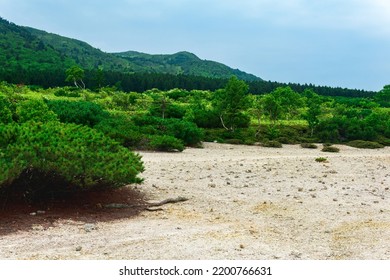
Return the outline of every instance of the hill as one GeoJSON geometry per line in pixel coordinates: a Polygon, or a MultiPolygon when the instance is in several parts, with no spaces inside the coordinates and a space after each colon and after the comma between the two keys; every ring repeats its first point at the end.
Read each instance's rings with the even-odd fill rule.
{"type": "Polygon", "coordinates": [[[144,67],[147,72],[175,74],[176,75],[180,74],[216,78],[228,78],[234,75],[241,79],[248,81],[259,81],[261,79],[251,74],[246,73],[237,69],[233,69],[221,63],[208,60],[203,60],[192,53],[184,51],[169,55],[154,55],[132,51],[117,53],[115,55],[128,61],[133,64],[137,65],[137,67],[144,67]]]}
{"type": "Polygon", "coordinates": [[[59,73],[72,65],[76,64],[87,70],[92,70],[100,67],[107,71],[126,73],[160,73],[177,75],[181,74],[213,78],[228,78],[233,75],[248,81],[262,80],[255,76],[227,66],[221,63],[207,60],[202,60],[192,53],[186,52],[181,52],[171,55],[152,55],[131,51],[120,53],[106,53],[82,41],[65,37],[29,27],[19,26],[0,18],[0,46],[2,50],[0,57],[0,78],[18,83],[29,83],[34,82],[28,77],[30,72],[36,75],[40,73],[59,73]]]}

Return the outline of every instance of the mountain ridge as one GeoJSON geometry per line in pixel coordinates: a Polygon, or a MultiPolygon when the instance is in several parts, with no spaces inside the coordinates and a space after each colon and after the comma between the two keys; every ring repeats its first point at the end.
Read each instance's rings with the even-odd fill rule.
{"type": "Polygon", "coordinates": [[[248,81],[261,81],[262,79],[256,76],[211,60],[202,60],[196,55],[187,51],[183,51],[173,54],[149,54],[136,51],[130,51],[114,53],[105,52],[97,48],[82,40],[74,39],[51,33],[31,27],[19,26],[0,17],[0,45],[5,53],[5,57],[0,57],[0,67],[5,67],[11,70],[21,69],[37,71],[41,63],[46,63],[44,66],[50,68],[50,62],[52,62],[52,67],[58,69],[64,69],[76,64],[85,69],[89,70],[102,68],[106,71],[110,71],[126,73],[158,73],[180,75],[191,75],[212,78],[229,78],[234,75],[241,79],[248,81]]]}

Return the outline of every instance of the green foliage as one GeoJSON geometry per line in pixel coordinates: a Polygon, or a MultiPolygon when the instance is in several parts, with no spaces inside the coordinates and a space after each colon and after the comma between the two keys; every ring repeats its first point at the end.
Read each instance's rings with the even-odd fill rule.
{"type": "Polygon", "coordinates": [[[328,159],[323,157],[319,157],[315,159],[316,162],[320,162],[321,163],[329,161],[328,160],[328,159]]]}
{"type": "Polygon", "coordinates": [[[182,141],[172,136],[166,135],[153,135],[149,137],[149,141],[148,146],[151,150],[164,151],[169,152],[178,151],[180,152],[184,150],[184,146],[182,141]]]}
{"type": "Polygon", "coordinates": [[[228,139],[224,142],[227,144],[238,145],[244,144],[242,140],[240,139],[228,139]]]}
{"type": "Polygon", "coordinates": [[[312,143],[301,143],[301,147],[303,148],[312,149],[316,149],[318,148],[317,145],[316,145],[312,143]]]}
{"type": "Polygon", "coordinates": [[[248,85],[244,81],[240,81],[237,77],[233,76],[228,82],[225,88],[215,92],[214,101],[214,106],[219,116],[222,125],[225,129],[233,131],[239,127],[249,127],[250,118],[243,114],[243,111],[247,109],[249,105],[248,94],[248,85]]]}
{"type": "Polygon", "coordinates": [[[85,76],[85,71],[81,68],[78,66],[72,66],[66,70],[66,82],[71,82],[78,88],[84,88],[85,90],[85,85],[83,81],[83,80],[85,76]]]}
{"type": "Polygon", "coordinates": [[[102,132],[106,135],[114,139],[120,143],[125,147],[138,148],[142,148],[143,142],[147,137],[141,133],[139,128],[135,126],[131,120],[131,118],[125,115],[112,115],[103,120],[97,125],[93,128],[102,132]]]}
{"type": "Polygon", "coordinates": [[[192,114],[191,118],[190,120],[195,123],[198,127],[205,128],[220,128],[222,125],[217,111],[213,110],[192,110],[191,114],[192,114]]]}
{"type": "Polygon", "coordinates": [[[138,94],[134,93],[127,93],[121,92],[117,92],[112,95],[112,102],[116,105],[114,106],[123,110],[128,110],[133,106],[135,105],[138,94]]]}
{"type": "Polygon", "coordinates": [[[12,122],[12,113],[10,109],[11,105],[7,97],[0,94],[0,124],[6,124],[12,122]]]}
{"type": "Polygon", "coordinates": [[[337,153],[341,150],[339,148],[332,146],[325,146],[325,144],[321,151],[324,152],[337,153]]]}
{"type": "Polygon", "coordinates": [[[26,100],[21,102],[17,104],[16,112],[18,120],[18,122],[22,123],[30,121],[38,121],[45,122],[57,120],[56,114],[52,111],[51,111],[45,102],[39,99],[32,99],[30,100],[26,100]]]}
{"type": "Polygon", "coordinates": [[[386,107],[390,107],[390,85],[386,85],[385,87],[374,96],[375,101],[377,101],[381,106],[386,107]]]}
{"type": "Polygon", "coordinates": [[[203,131],[200,129],[193,123],[177,119],[164,119],[155,117],[144,116],[140,117],[134,117],[133,121],[136,126],[140,127],[141,132],[146,134],[150,134],[165,135],[172,136],[183,141],[185,145],[194,146],[198,144],[202,140],[203,136],[203,131]]]}
{"type": "MultiPolygon", "coordinates": [[[[71,184],[81,189],[88,188],[103,184],[116,187],[131,183],[138,183],[142,180],[136,176],[143,171],[143,166],[139,155],[134,154],[121,146],[115,141],[88,127],[72,124],[62,124],[58,122],[38,123],[30,122],[19,124],[0,125],[0,181],[0,187],[9,186],[26,170],[35,170],[43,174],[56,174],[71,184]]],[[[55,188],[55,184],[50,187],[55,188]]]]}
{"type": "Polygon", "coordinates": [[[274,140],[269,140],[271,141],[265,141],[261,143],[263,144],[260,144],[264,147],[277,148],[282,148],[282,143],[279,142],[274,140]]]}
{"type": "Polygon", "coordinates": [[[352,147],[364,149],[375,149],[381,148],[385,147],[381,144],[377,142],[369,141],[359,140],[355,140],[347,143],[347,145],[351,146],[352,147]]]}
{"type": "Polygon", "coordinates": [[[80,91],[76,90],[77,91],[66,88],[59,88],[55,90],[54,95],[58,97],[64,97],[77,98],[81,97],[80,91]]]}
{"type": "Polygon", "coordinates": [[[320,96],[316,94],[313,90],[305,90],[304,94],[306,97],[306,104],[308,108],[306,112],[303,114],[303,118],[308,122],[309,127],[311,131],[311,136],[313,136],[314,130],[316,127],[320,122],[319,117],[321,113],[321,100],[320,96]]]}
{"type": "Polygon", "coordinates": [[[47,104],[51,110],[55,112],[61,122],[66,123],[71,123],[80,124],[92,127],[96,125],[104,119],[108,117],[108,113],[99,105],[91,102],[83,101],[52,100],[48,100],[47,104]]]}

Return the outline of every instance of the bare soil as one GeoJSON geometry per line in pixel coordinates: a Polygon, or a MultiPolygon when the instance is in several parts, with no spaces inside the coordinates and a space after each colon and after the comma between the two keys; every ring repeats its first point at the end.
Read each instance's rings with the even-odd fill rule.
{"type": "Polygon", "coordinates": [[[204,143],[204,149],[189,148],[180,153],[141,152],[146,169],[143,175],[145,182],[138,186],[131,186],[112,192],[99,192],[62,201],[55,201],[42,205],[28,205],[22,201],[7,204],[0,213],[0,259],[138,259],[142,260],[173,259],[346,259],[390,259],[390,149],[364,150],[339,145],[340,153],[324,153],[319,150],[304,149],[297,145],[285,145],[282,149],[209,143],[204,143]],[[148,201],[156,201],[185,196],[188,201],[160,206],[151,211],[138,207],[119,209],[108,209],[103,206],[112,203],[141,205],[148,201]],[[317,157],[327,157],[327,161],[323,163],[315,162],[317,157]]]}

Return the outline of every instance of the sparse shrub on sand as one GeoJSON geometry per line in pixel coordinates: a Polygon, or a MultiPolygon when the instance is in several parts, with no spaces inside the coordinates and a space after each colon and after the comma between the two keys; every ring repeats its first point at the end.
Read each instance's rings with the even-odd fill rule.
{"type": "Polygon", "coordinates": [[[355,140],[347,143],[347,145],[352,147],[364,149],[377,149],[385,147],[381,144],[377,142],[369,141],[359,140],[355,140]]]}
{"type": "Polygon", "coordinates": [[[316,145],[312,143],[301,143],[301,147],[303,148],[312,149],[316,149],[318,148],[317,145],[316,145]]]}
{"type": "Polygon", "coordinates": [[[332,146],[325,146],[325,144],[321,151],[324,152],[337,153],[341,150],[339,148],[332,146]]]}
{"type": "Polygon", "coordinates": [[[273,140],[269,140],[271,141],[265,141],[260,145],[264,147],[277,148],[282,148],[282,144],[280,142],[273,140]]]}
{"type": "Polygon", "coordinates": [[[317,162],[327,162],[327,158],[321,157],[319,157],[314,160],[317,162]]]}

